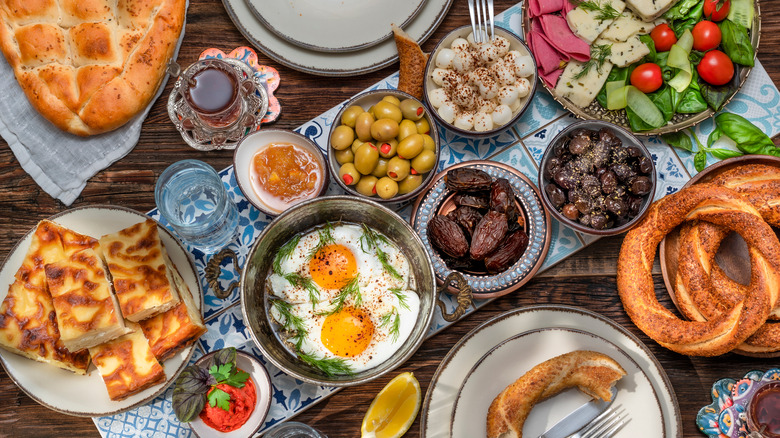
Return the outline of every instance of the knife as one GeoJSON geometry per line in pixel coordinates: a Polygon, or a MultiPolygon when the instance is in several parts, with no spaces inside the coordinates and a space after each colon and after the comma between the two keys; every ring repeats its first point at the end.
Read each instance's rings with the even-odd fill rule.
{"type": "Polygon", "coordinates": [[[615,399],[617,391],[615,387],[611,388],[612,396],[610,401],[605,401],[598,399],[594,399],[584,404],[566,416],[541,435],[538,438],[565,438],[580,430],[608,408],[615,399]]]}

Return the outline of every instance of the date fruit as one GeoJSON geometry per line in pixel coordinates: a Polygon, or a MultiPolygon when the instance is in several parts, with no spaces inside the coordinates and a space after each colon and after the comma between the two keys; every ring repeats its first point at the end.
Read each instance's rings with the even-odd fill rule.
{"type": "Polygon", "coordinates": [[[515,263],[524,253],[529,241],[526,232],[519,230],[510,234],[498,248],[491,254],[484,259],[485,267],[488,272],[493,273],[497,273],[505,270],[515,263]]]}
{"type": "Polygon", "coordinates": [[[480,222],[483,216],[479,211],[474,208],[467,206],[461,206],[452,211],[447,214],[447,217],[455,222],[465,230],[469,237],[473,235],[474,230],[479,222],[480,222]]]}
{"type": "Polygon", "coordinates": [[[430,220],[427,225],[427,232],[432,245],[438,248],[445,253],[455,258],[463,257],[469,250],[469,245],[463,231],[457,223],[443,215],[437,215],[430,220]]]}
{"type": "Polygon", "coordinates": [[[448,189],[453,191],[470,192],[489,191],[492,181],[492,177],[484,171],[477,169],[463,167],[447,171],[445,184],[448,189]]]}
{"type": "Polygon", "coordinates": [[[476,194],[467,194],[459,193],[452,198],[455,204],[459,206],[466,206],[474,208],[480,210],[486,210],[490,207],[489,200],[486,196],[480,196],[476,194]]]}
{"type": "Polygon", "coordinates": [[[502,241],[508,230],[508,224],[506,215],[502,213],[491,210],[484,216],[475,229],[472,239],[469,251],[471,258],[475,260],[482,260],[496,249],[502,241]]]}

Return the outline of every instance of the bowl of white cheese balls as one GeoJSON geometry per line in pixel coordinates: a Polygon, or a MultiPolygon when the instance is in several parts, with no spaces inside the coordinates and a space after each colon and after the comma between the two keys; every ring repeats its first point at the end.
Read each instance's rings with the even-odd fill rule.
{"type": "Polygon", "coordinates": [[[424,89],[425,98],[433,116],[442,126],[462,136],[483,138],[495,136],[514,125],[527,108],[536,89],[536,63],[529,49],[519,37],[510,31],[500,27],[495,27],[495,37],[486,43],[474,43],[471,25],[454,29],[437,44],[427,62],[424,89]]]}

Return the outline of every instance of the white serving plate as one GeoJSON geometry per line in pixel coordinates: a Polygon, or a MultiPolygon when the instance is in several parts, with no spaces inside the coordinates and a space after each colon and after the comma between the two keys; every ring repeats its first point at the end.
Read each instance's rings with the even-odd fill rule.
{"type": "MultiPolygon", "coordinates": [[[[528,368],[552,357],[576,349],[589,348],[608,353],[622,365],[631,375],[624,377],[618,387],[617,403],[622,403],[632,422],[641,425],[656,424],[661,433],[631,433],[632,429],[623,429],[615,436],[620,437],[643,436],[682,437],[681,415],[673,389],[662,367],[645,345],[625,329],[608,319],[587,310],[566,306],[530,306],[505,313],[484,323],[462,338],[450,351],[440,364],[427,391],[421,416],[421,435],[431,438],[462,436],[485,436],[468,433],[472,429],[457,430],[452,435],[450,425],[483,430],[488,406],[498,392],[522,375],[528,368]],[[513,360],[503,363],[499,374],[496,359],[505,354],[514,356],[513,360]],[[488,358],[496,346],[496,358],[488,358]],[[639,401],[644,395],[652,399],[639,401]],[[482,401],[465,399],[480,397],[482,401]],[[489,385],[485,378],[494,379],[489,385]],[[485,392],[477,396],[474,391],[485,392]],[[650,413],[644,410],[652,406],[650,413]],[[470,421],[476,424],[466,426],[470,421]]],[[[524,428],[524,436],[536,436],[588,399],[572,391],[568,391],[536,406],[529,416],[524,428]]]]}
{"type": "Polygon", "coordinates": [[[271,5],[266,0],[247,0],[249,6],[257,19],[279,38],[305,49],[326,52],[349,52],[370,47],[392,37],[391,23],[403,28],[417,16],[427,0],[289,0],[271,5]]]}
{"type": "MultiPolygon", "coordinates": [[[[35,401],[49,408],[69,415],[90,417],[112,415],[129,410],[149,402],[164,392],[186,366],[195,348],[193,344],[165,361],[163,365],[166,377],[165,383],[154,386],[120,401],[110,401],[104,382],[97,369],[91,363],[87,375],[80,375],[0,349],[0,362],[14,383],[35,401]]],[[[48,219],[83,234],[97,238],[120,230],[145,220],[149,217],[131,209],[115,206],[104,205],[74,208],[53,216],[48,219]]],[[[194,301],[203,312],[203,294],[192,259],[180,242],[165,228],[158,226],[162,243],[193,295],[194,301]]],[[[0,300],[4,299],[18,269],[21,265],[31,242],[33,229],[22,238],[10,252],[0,269],[0,300]]]]}
{"type": "MultiPolygon", "coordinates": [[[[278,37],[255,17],[250,8],[247,0],[222,0],[228,14],[238,29],[250,43],[272,59],[290,68],[307,73],[324,76],[350,76],[372,72],[386,67],[395,62],[398,58],[395,42],[390,39],[362,50],[340,53],[307,50],[278,37]]],[[[404,29],[410,36],[420,43],[424,42],[435,30],[448,12],[453,0],[427,0],[418,14],[404,29]]]]}

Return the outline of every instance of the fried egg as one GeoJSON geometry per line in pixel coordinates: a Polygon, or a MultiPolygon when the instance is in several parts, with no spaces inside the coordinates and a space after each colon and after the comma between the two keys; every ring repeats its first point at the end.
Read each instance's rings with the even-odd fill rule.
{"type": "Polygon", "coordinates": [[[338,359],[347,365],[354,373],[375,367],[389,359],[408,338],[416,323],[420,304],[408,261],[401,251],[383,235],[364,226],[349,224],[329,224],[292,239],[279,250],[266,283],[271,302],[270,315],[283,329],[287,342],[297,355],[325,359],[338,359]]]}

